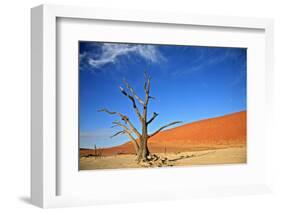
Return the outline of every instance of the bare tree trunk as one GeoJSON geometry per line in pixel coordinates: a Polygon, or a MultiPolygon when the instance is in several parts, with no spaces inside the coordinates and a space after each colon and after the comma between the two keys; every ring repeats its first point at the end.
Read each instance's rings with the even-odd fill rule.
{"type": "Polygon", "coordinates": [[[137,161],[139,162],[143,161],[147,161],[147,157],[148,157],[150,153],[148,149],[147,142],[147,138],[149,137],[145,137],[141,139],[139,150],[137,154],[137,161]]]}
{"type": "Polygon", "coordinates": [[[137,160],[139,162],[143,161],[147,161],[147,157],[148,157],[150,153],[147,145],[148,139],[148,130],[147,125],[148,127],[147,120],[147,102],[144,106],[143,112],[142,129],[142,135],[140,139],[140,145],[138,153],[137,160]]]}

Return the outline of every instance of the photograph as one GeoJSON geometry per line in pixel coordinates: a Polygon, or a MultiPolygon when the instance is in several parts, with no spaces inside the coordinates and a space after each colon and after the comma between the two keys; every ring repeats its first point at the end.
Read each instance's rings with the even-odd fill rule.
{"type": "Polygon", "coordinates": [[[127,169],[132,168],[185,167],[203,165],[214,166],[224,164],[247,164],[247,48],[202,46],[170,44],[122,43],[103,41],[78,41],[78,73],[79,95],[78,99],[79,135],[79,170],[127,169]]]}

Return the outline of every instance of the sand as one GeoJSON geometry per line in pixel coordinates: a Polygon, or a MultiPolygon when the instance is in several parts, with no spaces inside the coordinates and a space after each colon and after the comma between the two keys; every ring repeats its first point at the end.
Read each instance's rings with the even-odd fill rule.
{"type": "Polygon", "coordinates": [[[158,153],[157,155],[163,158],[167,157],[167,163],[163,164],[143,165],[137,164],[136,160],[136,156],[131,154],[125,154],[110,156],[96,157],[92,156],[88,157],[80,157],[80,170],[106,169],[129,168],[154,167],[163,167],[167,166],[172,167],[184,166],[197,165],[224,164],[241,164],[246,163],[246,146],[239,146],[241,147],[236,147],[217,149],[212,149],[201,151],[194,151],[174,153],[158,153]]]}

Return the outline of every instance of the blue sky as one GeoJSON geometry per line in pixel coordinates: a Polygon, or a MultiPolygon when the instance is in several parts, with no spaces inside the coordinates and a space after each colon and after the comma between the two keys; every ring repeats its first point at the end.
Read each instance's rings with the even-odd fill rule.
{"type": "Polygon", "coordinates": [[[98,147],[108,147],[122,144],[129,139],[125,136],[110,138],[118,129],[111,129],[111,122],[119,118],[97,111],[103,107],[113,111],[118,111],[127,115],[137,128],[141,128],[129,100],[120,92],[119,87],[125,78],[142,98],[143,96],[144,70],[151,76],[151,93],[156,99],[151,101],[149,107],[149,117],[154,112],[160,113],[148,130],[152,132],[161,126],[171,122],[179,120],[186,123],[246,110],[246,78],[247,50],[243,48],[204,47],[169,45],[158,45],[111,43],[85,42],[79,41],[79,86],[80,148],[92,148],[94,144],[98,147]]]}

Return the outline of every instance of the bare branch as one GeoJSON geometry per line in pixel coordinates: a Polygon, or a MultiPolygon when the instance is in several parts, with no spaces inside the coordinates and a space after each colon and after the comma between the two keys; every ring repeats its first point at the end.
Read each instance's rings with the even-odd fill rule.
{"type": "Polygon", "coordinates": [[[150,135],[149,134],[149,138],[152,137],[157,134],[162,130],[170,126],[180,123],[182,123],[182,121],[176,121],[174,122],[173,122],[163,126],[150,135]]]}
{"type": "Polygon", "coordinates": [[[146,70],[145,72],[145,82],[144,86],[145,94],[146,94],[144,107],[147,107],[149,99],[152,98],[154,98],[148,94],[150,94],[151,84],[151,77],[148,76],[146,70]]]}
{"type": "Polygon", "coordinates": [[[144,73],[145,80],[144,87],[145,95],[145,99],[143,107],[143,116],[145,125],[147,125],[146,118],[147,120],[147,109],[149,100],[151,96],[149,95],[150,91],[150,82],[151,78],[148,76],[146,70],[144,73]]]}
{"type": "Polygon", "coordinates": [[[133,107],[140,121],[142,122],[143,119],[140,113],[138,108],[137,107],[134,97],[129,94],[120,86],[119,88],[120,88],[122,94],[124,94],[126,96],[132,101],[133,107]]]}
{"type": "MultiPolygon", "coordinates": [[[[123,121],[130,126],[131,130],[139,137],[141,137],[141,135],[138,131],[130,121],[128,117],[121,113],[113,111],[110,111],[104,108],[105,109],[98,110],[98,112],[105,112],[111,115],[116,115],[120,116],[123,121]]],[[[116,123],[118,123],[122,124],[119,122],[114,123],[116,122],[113,123],[113,124],[121,126],[118,124],[116,123]]],[[[121,124],[124,126],[126,125],[121,124]]]]}
{"type": "Polygon", "coordinates": [[[133,132],[132,128],[130,131],[125,125],[121,124],[123,123],[118,122],[114,121],[116,122],[111,122],[117,126],[121,126],[119,127],[123,128],[123,131],[118,132],[114,135],[124,134],[128,134],[127,135],[131,140],[135,148],[136,154],[139,148],[139,144],[138,144],[136,139],[132,136],[131,132],[133,132]]]}
{"type": "Polygon", "coordinates": [[[129,120],[128,117],[121,113],[113,111],[109,111],[109,110],[104,108],[97,111],[100,112],[105,112],[111,115],[116,115],[120,116],[123,121],[127,122],[129,120]]]}
{"type": "Polygon", "coordinates": [[[147,125],[151,123],[159,114],[155,112],[154,112],[152,117],[147,123],[147,125]]]}
{"type": "Polygon", "coordinates": [[[129,130],[127,126],[118,121],[113,121],[112,124],[114,124],[116,126],[122,127],[122,128],[130,133],[131,132],[133,131],[131,130],[129,130]]]}
{"type": "Polygon", "coordinates": [[[141,134],[133,127],[129,125],[130,127],[130,129],[125,125],[117,121],[113,121],[115,122],[111,122],[117,126],[122,127],[126,133],[131,134],[132,132],[135,133],[136,136],[140,138],[141,136],[141,134]]]}
{"type": "Polygon", "coordinates": [[[145,83],[146,87],[145,90],[146,94],[149,94],[150,93],[151,83],[151,78],[150,77],[146,79],[146,85],[145,83]]]}
{"type": "Polygon", "coordinates": [[[134,146],[136,154],[138,153],[139,148],[139,144],[138,144],[136,139],[130,134],[128,133],[126,133],[127,135],[131,140],[134,146]]]}
{"type": "Polygon", "coordinates": [[[127,88],[131,93],[139,102],[140,104],[144,105],[144,101],[136,94],[134,90],[130,85],[124,78],[123,81],[127,88]]]}
{"type": "Polygon", "coordinates": [[[126,133],[123,129],[122,131],[119,131],[110,137],[111,138],[112,138],[121,134],[125,134],[126,133]]]}

